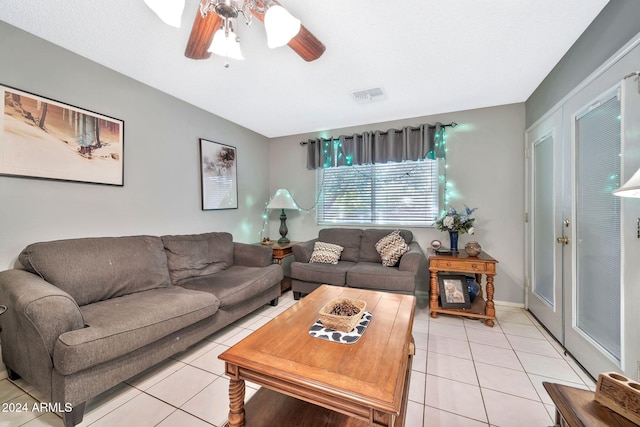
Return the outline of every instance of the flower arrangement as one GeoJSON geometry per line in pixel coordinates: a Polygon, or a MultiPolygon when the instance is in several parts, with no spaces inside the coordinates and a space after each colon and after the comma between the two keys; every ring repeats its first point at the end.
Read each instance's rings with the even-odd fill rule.
{"type": "Polygon", "coordinates": [[[465,212],[460,213],[450,206],[448,210],[435,222],[436,226],[440,231],[457,232],[461,234],[467,233],[470,234],[474,234],[474,223],[475,219],[470,216],[478,208],[470,208],[465,205],[465,212]]]}

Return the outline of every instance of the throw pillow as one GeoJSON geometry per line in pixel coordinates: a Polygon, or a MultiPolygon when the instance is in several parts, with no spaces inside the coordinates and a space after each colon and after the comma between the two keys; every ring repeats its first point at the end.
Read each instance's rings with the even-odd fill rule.
{"type": "Polygon", "coordinates": [[[382,265],[389,267],[395,266],[403,255],[410,250],[410,249],[401,235],[399,230],[396,230],[379,240],[375,245],[375,247],[382,260],[382,265]]]}
{"type": "Polygon", "coordinates": [[[321,242],[316,242],[309,262],[314,263],[337,264],[340,258],[340,256],[344,248],[341,246],[333,244],[321,242]]]}

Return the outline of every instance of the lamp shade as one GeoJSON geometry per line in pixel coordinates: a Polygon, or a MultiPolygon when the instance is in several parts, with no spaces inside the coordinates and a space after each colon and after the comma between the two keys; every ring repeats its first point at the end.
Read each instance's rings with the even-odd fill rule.
{"type": "Polygon", "coordinates": [[[634,173],[634,174],[630,179],[619,188],[613,191],[613,194],[617,196],[624,197],[640,198],[640,169],[634,173]]]}
{"type": "Polygon", "coordinates": [[[185,0],[144,0],[148,7],[160,17],[160,19],[167,24],[177,28],[181,27],[181,19],[185,4],[185,0]]]}
{"type": "Polygon", "coordinates": [[[286,45],[291,39],[297,35],[301,27],[301,21],[290,14],[284,7],[277,5],[271,5],[264,15],[264,23],[267,36],[267,43],[269,48],[274,48],[286,45]]]}
{"type": "Polygon", "coordinates": [[[221,27],[214,35],[213,39],[208,51],[215,54],[237,60],[244,60],[244,58],[241,51],[240,44],[237,39],[237,35],[230,28],[229,32],[229,36],[225,36],[225,30],[221,27]]]}
{"type": "Polygon", "coordinates": [[[268,204],[266,209],[289,209],[298,210],[300,209],[297,205],[290,193],[287,189],[278,189],[268,204]]]}

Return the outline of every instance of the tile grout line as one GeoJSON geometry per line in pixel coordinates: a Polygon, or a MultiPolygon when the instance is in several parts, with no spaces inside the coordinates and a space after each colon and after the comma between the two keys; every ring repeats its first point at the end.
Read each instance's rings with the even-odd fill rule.
{"type": "MultiPolygon", "coordinates": [[[[472,360],[476,377],[481,398],[487,422],[486,424],[489,426],[491,425],[491,421],[489,417],[489,413],[486,402],[485,396],[484,396],[482,384],[478,373],[478,369],[472,348],[471,347],[471,343],[469,340],[469,333],[467,327],[467,325],[463,323],[465,327],[465,332],[467,336],[468,345],[472,360]]],[[[470,327],[469,329],[474,329],[470,327]]]]}

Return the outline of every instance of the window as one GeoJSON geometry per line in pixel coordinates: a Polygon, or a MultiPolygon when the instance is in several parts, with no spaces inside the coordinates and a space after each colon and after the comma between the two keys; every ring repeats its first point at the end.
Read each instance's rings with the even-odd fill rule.
{"type": "Polygon", "coordinates": [[[439,215],[440,207],[440,183],[438,171],[440,163],[436,160],[421,160],[381,164],[346,166],[317,169],[317,220],[319,225],[333,225],[337,224],[423,226],[432,226],[439,215]]]}

